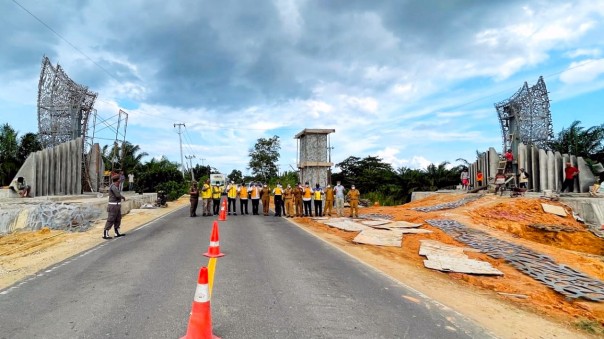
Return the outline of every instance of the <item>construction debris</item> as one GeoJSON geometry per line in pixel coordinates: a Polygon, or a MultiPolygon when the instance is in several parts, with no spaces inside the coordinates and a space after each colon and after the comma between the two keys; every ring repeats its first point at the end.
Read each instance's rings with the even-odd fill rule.
{"type": "Polygon", "coordinates": [[[382,246],[401,247],[403,237],[402,233],[398,231],[377,229],[367,229],[360,232],[352,241],[356,243],[373,245],[382,246]]]}
{"type": "Polygon", "coordinates": [[[478,195],[472,195],[459,200],[458,201],[440,204],[433,206],[412,208],[412,210],[415,210],[423,212],[429,212],[448,209],[453,209],[474,201],[480,198],[482,196],[478,195]]]}
{"type": "Polygon", "coordinates": [[[322,221],[326,225],[347,231],[354,232],[362,231],[371,228],[369,227],[346,218],[336,218],[322,221]]]}
{"type": "Polygon", "coordinates": [[[537,229],[548,232],[574,232],[581,231],[577,229],[572,227],[561,225],[557,225],[537,224],[528,224],[529,227],[537,229]]]}
{"type": "Polygon", "coordinates": [[[559,206],[542,203],[541,204],[542,206],[544,211],[547,213],[549,213],[557,215],[564,217],[567,216],[566,210],[563,207],[559,206]]]}
{"type": "Polygon", "coordinates": [[[536,252],[528,248],[495,238],[482,231],[469,228],[454,220],[442,220],[425,220],[431,225],[441,229],[455,239],[471,246],[496,259],[504,259],[513,267],[569,298],[582,298],[593,301],[604,301],[604,282],[590,277],[583,273],[564,265],[556,263],[551,257],[536,252]]]}
{"type": "Polygon", "coordinates": [[[433,240],[420,240],[421,244],[419,254],[427,257],[428,259],[424,261],[424,266],[428,268],[448,272],[452,272],[472,274],[491,275],[503,275],[502,272],[491,266],[491,263],[468,258],[463,252],[463,248],[449,245],[433,240]]]}

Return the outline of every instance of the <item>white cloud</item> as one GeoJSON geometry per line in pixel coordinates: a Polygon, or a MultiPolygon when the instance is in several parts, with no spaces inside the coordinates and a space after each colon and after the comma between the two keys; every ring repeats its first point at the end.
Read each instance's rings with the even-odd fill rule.
{"type": "Polygon", "coordinates": [[[604,73],[604,59],[588,59],[577,62],[574,62],[570,64],[566,71],[565,71],[560,75],[560,79],[563,83],[571,85],[592,82],[604,73]]]}
{"type": "Polygon", "coordinates": [[[570,58],[575,58],[584,56],[591,57],[598,57],[602,54],[601,49],[597,48],[587,49],[582,48],[574,50],[565,53],[565,55],[570,58]]]}

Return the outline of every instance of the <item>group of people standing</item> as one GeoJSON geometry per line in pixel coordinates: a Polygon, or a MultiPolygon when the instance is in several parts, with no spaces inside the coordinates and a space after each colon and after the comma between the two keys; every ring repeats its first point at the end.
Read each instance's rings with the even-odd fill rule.
{"type": "MultiPolygon", "coordinates": [[[[270,197],[273,196],[275,211],[275,217],[294,217],[331,216],[335,205],[337,216],[344,217],[344,199],[348,197],[351,210],[350,217],[358,217],[358,205],[360,197],[360,193],[353,184],[346,194],[346,189],[338,181],[336,186],[327,185],[324,189],[317,183],[312,189],[307,181],[303,186],[300,182],[293,188],[289,183],[285,188],[279,183],[271,190],[267,184],[257,183],[252,183],[248,186],[243,183],[239,185],[232,181],[226,186],[227,211],[228,215],[237,215],[237,200],[239,200],[239,211],[241,215],[249,215],[248,201],[251,200],[252,215],[260,215],[259,207],[261,203],[263,216],[269,216],[270,197]]],[[[203,211],[202,216],[209,216],[218,215],[223,191],[218,185],[211,186],[208,179],[200,189],[195,181],[192,181],[190,191],[190,216],[195,218],[200,196],[202,201],[203,211]]]]}

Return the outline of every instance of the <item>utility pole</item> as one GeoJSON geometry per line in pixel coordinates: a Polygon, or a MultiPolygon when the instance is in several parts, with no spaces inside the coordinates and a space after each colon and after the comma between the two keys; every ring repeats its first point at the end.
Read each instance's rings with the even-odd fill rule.
{"type": "Polygon", "coordinates": [[[195,180],[193,168],[192,163],[192,159],[195,158],[195,155],[191,155],[189,156],[185,156],[185,157],[188,161],[189,159],[191,171],[192,182],[193,181],[195,180]]]}
{"type": "Polygon", "coordinates": [[[182,131],[181,129],[183,126],[186,127],[184,123],[176,123],[175,122],[174,127],[178,126],[178,130],[180,145],[181,164],[181,169],[184,179],[185,172],[184,161],[183,157],[182,144],[182,135],[181,137],[182,131]]]}

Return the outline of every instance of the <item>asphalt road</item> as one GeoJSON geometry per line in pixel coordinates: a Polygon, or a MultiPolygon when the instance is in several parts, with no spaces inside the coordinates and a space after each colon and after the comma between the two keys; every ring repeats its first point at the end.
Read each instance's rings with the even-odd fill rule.
{"type": "MultiPolygon", "coordinates": [[[[211,303],[214,333],[223,338],[486,338],[489,334],[457,314],[399,284],[334,248],[283,218],[270,216],[237,215],[220,224],[220,247],[226,255],[218,260],[211,303]]],[[[40,272],[0,292],[0,338],[179,338],[185,334],[199,268],[206,265],[209,260],[201,255],[207,251],[213,218],[207,217],[189,218],[187,207],[145,225],[121,238],[109,240],[90,250],[40,272]]]]}

